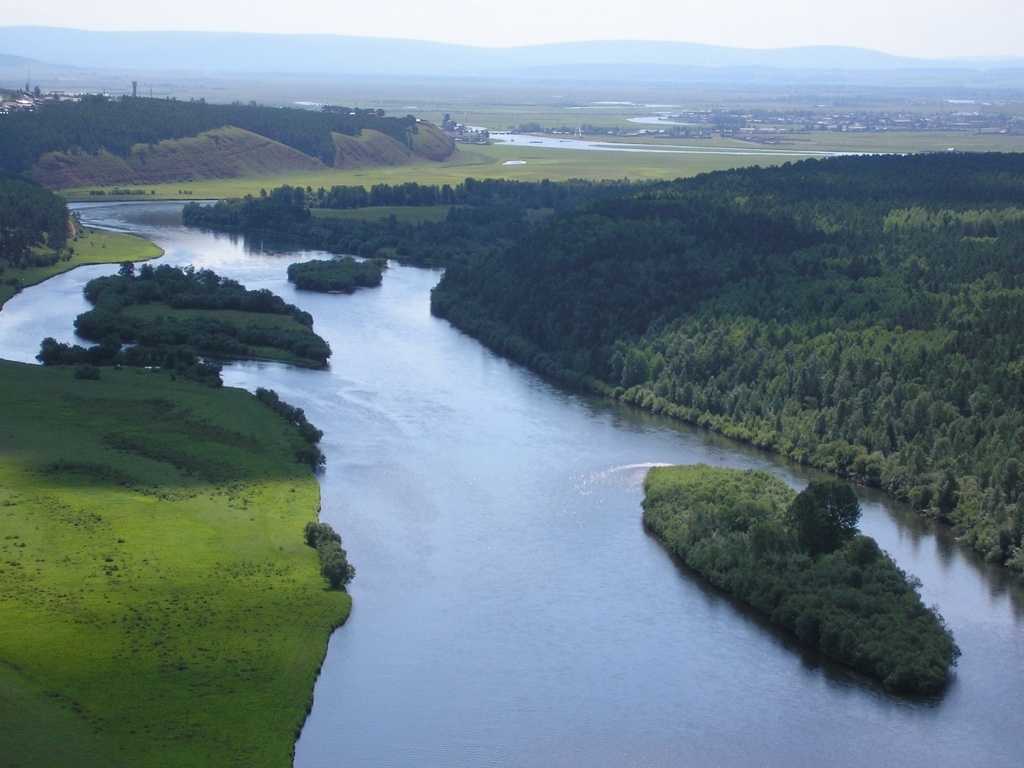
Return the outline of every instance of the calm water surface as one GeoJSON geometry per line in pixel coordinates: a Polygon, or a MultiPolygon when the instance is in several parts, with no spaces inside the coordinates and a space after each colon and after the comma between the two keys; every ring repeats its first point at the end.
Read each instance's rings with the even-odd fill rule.
{"type": "MultiPolygon", "coordinates": [[[[288,263],[316,256],[181,228],[175,203],[80,206],[86,223],[145,234],[167,250],[166,263],[198,265],[278,293],[311,312],[334,351],[330,370],[311,371],[266,364],[234,364],[224,368],[227,385],[274,388],[325,431],[322,518],[339,530],[356,569],[353,616],[333,637],[295,757],[298,768],[695,766],[1018,766],[1024,763],[1024,633],[1021,592],[905,510],[862,492],[862,528],[923,582],[922,595],[942,611],[964,652],[955,680],[941,700],[903,700],[795,648],[771,629],[680,571],[640,526],[641,479],[651,464],[696,462],[767,469],[800,488],[810,473],[727,441],[605,403],[569,395],[493,354],[429,314],[429,292],[439,272],[395,266],[386,273],[383,287],[344,297],[299,293],[284,280],[288,263]]],[[[84,268],[28,290],[8,303],[0,318],[0,347],[10,358],[32,361],[43,336],[72,340],[71,320],[85,306],[79,292],[87,279],[115,268],[84,268]]]]}
{"type": "MultiPolygon", "coordinates": [[[[545,136],[491,131],[489,135],[492,141],[524,148],[544,148],[641,153],[686,154],[703,154],[738,156],[801,158],[852,154],[854,153],[819,151],[804,151],[793,149],[773,149],[761,147],[718,147],[695,145],[683,145],[664,142],[652,144],[640,143],[627,143],[575,138],[564,138],[556,136],[545,136]]],[[[656,118],[631,120],[635,122],[654,122],[662,124],[673,124],[656,118]]]]}

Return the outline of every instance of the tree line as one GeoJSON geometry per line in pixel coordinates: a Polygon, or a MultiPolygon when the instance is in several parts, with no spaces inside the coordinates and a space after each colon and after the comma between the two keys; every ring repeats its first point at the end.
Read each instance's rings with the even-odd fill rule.
{"type": "Polygon", "coordinates": [[[519,241],[546,218],[589,201],[620,194],[635,186],[623,181],[594,182],[585,180],[528,182],[468,179],[454,187],[416,184],[375,185],[369,190],[359,186],[336,186],[326,190],[285,186],[264,193],[220,201],[212,206],[189,202],[183,210],[183,222],[188,226],[243,233],[271,232],[288,237],[305,247],[371,258],[391,258],[420,266],[444,266],[475,253],[487,253],[519,241]],[[376,221],[331,218],[311,215],[315,209],[342,209],[388,206],[413,207],[450,205],[444,221],[407,222],[392,216],[376,221]]]}
{"type": "Polygon", "coordinates": [[[66,247],[71,224],[69,212],[63,199],[32,182],[15,177],[0,171],[0,276],[8,268],[28,268],[36,266],[46,266],[55,262],[66,247]]]}
{"type": "Polygon", "coordinates": [[[298,460],[308,465],[315,470],[322,469],[325,464],[325,457],[318,445],[324,433],[308,421],[303,409],[292,405],[282,400],[276,391],[264,388],[259,386],[254,393],[257,400],[282,417],[296,429],[301,442],[295,446],[295,452],[298,460]]]}
{"type": "Polygon", "coordinates": [[[1020,154],[946,154],[838,158],[724,172],[649,186],[565,213],[505,249],[478,253],[450,265],[432,295],[432,310],[496,349],[552,377],[717,431],[872,486],[945,522],[989,560],[1024,571],[1024,470],[1024,379],[1020,361],[1024,350],[1024,157],[1020,154]]]}

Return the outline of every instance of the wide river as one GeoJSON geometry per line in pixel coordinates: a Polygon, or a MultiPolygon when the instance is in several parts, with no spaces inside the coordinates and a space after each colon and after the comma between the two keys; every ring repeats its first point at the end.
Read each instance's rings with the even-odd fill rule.
{"type": "MultiPolygon", "coordinates": [[[[947,694],[931,701],[897,698],[799,648],[678,568],[641,526],[641,483],[647,467],[657,463],[695,463],[764,468],[800,488],[812,473],[714,436],[563,391],[494,355],[429,313],[429,292],[439,272],[393,265],[380,288],[345,296],[296,292],[284,279],[288,263],[316,256],[185,229],[179,223],[180,203],[80,205],[85,223],[143,234],[167,250],[164,262],[212,269],[254,287],[267,287],[311,312],[334,351],[330,370],[313,371],[268,364],[229,364],[223,376],[230,386],[274,388],[324,430],[323,518],[341,532],[356,573],[352,618],[334,634],[316,689],[313,709],[296,746],[298,768],[650,767],[815,766],[1021,766],[1024,762],[1024,595],[997,569],[988,568],[905,509],[862,491],[862,528],[923,582],[922,597],[943,613],[964,653],[947,694]]],[[[0,350],[11,359],[32,361],[44,335],[70,341],[84,281],[113,267],[83,268],[22,292],[0,314],[0,350]]]]}

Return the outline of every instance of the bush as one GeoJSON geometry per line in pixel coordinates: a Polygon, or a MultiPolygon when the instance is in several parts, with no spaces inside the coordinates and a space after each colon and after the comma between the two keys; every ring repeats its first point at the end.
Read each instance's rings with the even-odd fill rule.
{"type": "Polygon", "coordinates": [[[306,523],[304,531],[305,544],[316,548],[320,561],[322,574],[334,589],[343,588],[351,581],[355,574],[355,568],[348,563],[346,551],[341,547],[341,537],[329,524],[317,522],[306,523]]]}

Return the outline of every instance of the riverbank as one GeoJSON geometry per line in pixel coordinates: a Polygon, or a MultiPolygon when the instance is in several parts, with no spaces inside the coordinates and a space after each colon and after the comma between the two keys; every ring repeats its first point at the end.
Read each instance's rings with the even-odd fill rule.
{"type": "Polygon", "coordinates": [[[76,764],[82,752],[96,765],[290,765],[294,741],[308,711],[312,685],[323,658],[329,633],[346,619],[351,604],[347,593],[329,589],[319,572],[315,553],[303,541],[303,525],[317,519],[320,487],[308,468],[295,461],[293,429],[243,390],[205,388],[148,371],[103,369],[99,381],[77,379],[73,370],[0,362],[5,402],[0,425],[0,597],[4,604],[4,632],[0,634],[0,753],[13,765],[67,765],[71,743],[76,764]]]}
{"type": "Polygon", "coordinates": [[[132,235],[85,227],[67,243],[73,251],[67,260],[59,260],[48,266],[22,269],[10,268],[5,271],[3,282],[0,286],[0,307],[22,288],[38,284],[49,278],[80,266],[98,264],[114,264],[126,261],[139,262],[159,258],[165,251],[143,238],[132,235]]]}

